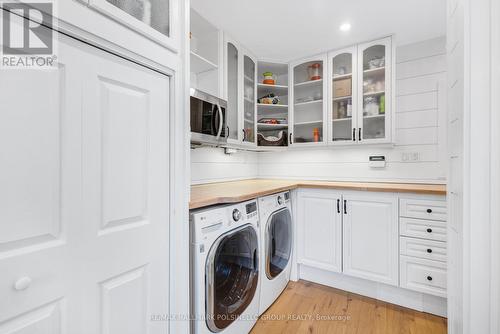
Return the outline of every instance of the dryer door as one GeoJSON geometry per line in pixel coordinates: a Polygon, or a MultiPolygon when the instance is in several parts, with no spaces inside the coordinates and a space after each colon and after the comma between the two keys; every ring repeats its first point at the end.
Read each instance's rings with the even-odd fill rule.
{"type": "Polygon", "coordinates": [[[290,211],[288,208],[283,208],[273,213],[270,217],[267,223],[266,228],[266,276],[271,280],[278,276],[286,267],[291,257],[292,231],[292,221],[290,211]]]}
{"type": "Polygon", "coordinates": [[[258,282],[258,244],[257,233],[252,225],[245,225],[219,237],[211,248],[206,264],[206,322],[209,329],[213,332],[219,332],[228,326],[241,315],[254,298],[258,282]]]}

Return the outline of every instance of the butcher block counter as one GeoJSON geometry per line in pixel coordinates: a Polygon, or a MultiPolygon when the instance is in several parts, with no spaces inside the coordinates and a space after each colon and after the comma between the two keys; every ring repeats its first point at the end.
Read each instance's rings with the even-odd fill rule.
{"type": "Polygon", "coordinates": [[[446,195],[446,186],[437,184],[386,183],[372,182],[347,182],[325,181],[282,180],[264,179],[252,179],[247,180],[196,185],[191,187],[190,209],[194,209],[219,204],[235,203],[279,192],[300,188],[312,188],[335,189],[383,192],[406,193],[436,195],[446,195]]]}

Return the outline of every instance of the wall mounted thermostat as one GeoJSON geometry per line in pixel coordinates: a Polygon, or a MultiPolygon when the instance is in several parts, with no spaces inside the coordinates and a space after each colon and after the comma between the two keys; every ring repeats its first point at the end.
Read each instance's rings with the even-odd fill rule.
{"type": "Polygon", "coordinates": [[[369,159],[369,166],[372,168],[384,168],[386,167],[386,163],[385,156],[370,156],[369,159]]]}

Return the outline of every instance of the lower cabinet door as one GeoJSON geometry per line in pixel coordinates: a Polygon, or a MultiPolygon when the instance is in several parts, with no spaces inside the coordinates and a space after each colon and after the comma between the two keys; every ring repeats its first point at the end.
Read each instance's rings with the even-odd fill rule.
{"type": "Polygon", "coordinates": [[[368,194],[344,195],[343,241],[343,272],[348,275],[393,285],[398,285],[398,222],[397,197],[383,194],[368,194]]]}
{"type": "Polygon", "coordinates": [[[322,190],[300,190],[298,194],[297,229],[298,263],[329,271],[338,272],[342,272],[342,199],[341,195],[335,192],[322,190]]]}

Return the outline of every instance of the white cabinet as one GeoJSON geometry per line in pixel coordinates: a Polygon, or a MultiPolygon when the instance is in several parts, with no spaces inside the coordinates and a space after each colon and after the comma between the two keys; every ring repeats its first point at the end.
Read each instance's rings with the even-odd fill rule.
{"type": "Polygon", "coordinates": [[[5,153],[0,194],[2,205],[0,212],[0,294],[3,303],[0,309],[0,332],[33,333],[96,333],[102,330],[112,333],[167,333],[168,322],[149,322],[150,314],[167,314],[169,309],[169,207],[164,203],[169,203],[169,143],[170,78],[61,34],[56,34],[59,43],[57,71],[6,71],[0,78],[0,84],[5,90],[0,99],[5,109],[0,116],[0,150],[5,153]]]}
{"type": "Polygon", "coordinates": [[[358,83],[357,87],[358,95],[358,100],[357,104],[358,108],[357,116],[358,128],[356,140],[361,143],[386,143],[391,142],[392,136],[392,49],[391,37],[389,37],[380,40],[358,45],[358,60],[357,69],[358,83]]]}
{"type": "Polygon", "coordinates": [[[333,145],[343,144],[342,145],[358,143],[357,138],[358,119],[357,98],[357,47],[353,46],[345,49],[328,53],[328,66],[329,64],[328,74],[330,79],[328,80],[329,132],[328,142],[333,145]]]}
{"type": "Polygon", "coordinates": [[[396,195],[388,194],[353,192],[343,194],[330,190],[320,190],[302,189],[298,191],[297,222],[297,233],[298,263],[312,267],[333,272],[340,272],[357,277],[393,285],[398,285],[398,236],[398,200],[396,195]]]}
{"type": "Polygon", "coordinates": [[[311,57],[294,62],[290,64],[290,74],[291,100],[289,134],[290,139],[289,144],[293,146],[312,146],[325,145],[327,142],[327,104],[325,100],[327,96],[326,74],[327,54],[322,54],[317,56],[311,57]]]}
{"type": "Polygon", "coordinates": [[[253,148],[257,146],[256,133],[256,94],[257,62],[255,57],[236,41],[226,34],[224,36],[224,62],[225,66],[224,77],[224,97],[227,101],[228,105],[227,110],[228,142],[228,146],[253,148]]]}
{"type": "Polygon", "coordinates": [[[336,272],[342,272],[342,216],[341,207],[342,195],[335,192],[318,190],[301,190],[298,194],[298,206],[297,210],[298,220],[297,232],[298,248],[298,263],[299,263],[326,270],[336,272]]]}
{"type": "Polygon", "coordinates": [[[214,96],[221,98],[223,97],[223,76],[224,72],[223,59],[223,34],[221,30],[205,19],[193,9],[191,9],[190,32],[190,87],[197,89],[214,96]]]}
{"type": "Polygon", "coordinates": [[[396,196],[376,194],[343,195],[344,214],[343,225],[343,272],[349,275],[398,286],[398,200],[396,196]]]}
{"type": "Polygon", "coordinates": [[[382,39],[328,53],[329,131],[328,142],[333,145],[343,145],[381,143],[390,143],[392,138],[392,46],[391,37],[382,39]]]}
{"type": "Polygon", "coordinates": [[[125,0],[121,1],[111,0],[88,0],[88,4],[96,10],[129,28],[160,44],[170,48],[176,48],[178,43],[177,38],[177,31],[176,20],[178,19],[177,6],[177,0],[125,0]]]}

